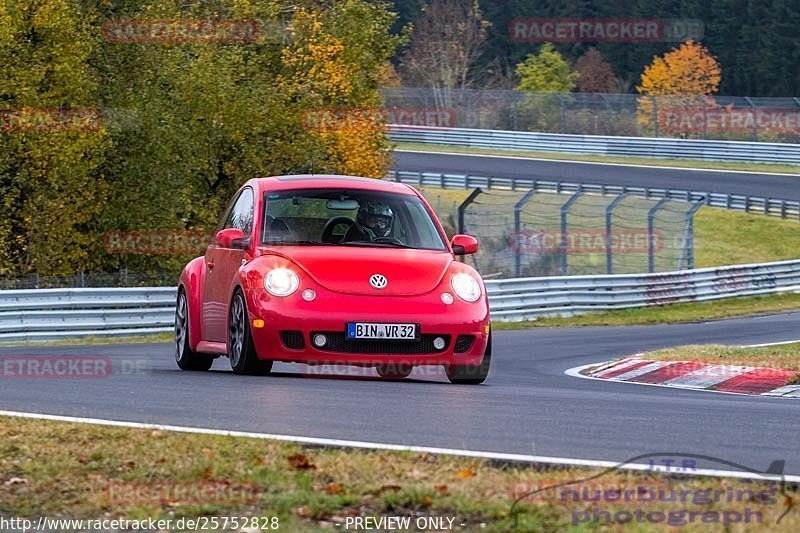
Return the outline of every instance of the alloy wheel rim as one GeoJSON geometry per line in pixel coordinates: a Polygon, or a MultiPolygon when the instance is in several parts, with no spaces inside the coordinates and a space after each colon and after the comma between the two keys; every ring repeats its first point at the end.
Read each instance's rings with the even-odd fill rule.
{"type": "Polygon", "coordinates": [[[232,366],[237,366],[240,360],[244,341],[243,306],[240,295],[234,299],[231,314],[232,314],[229,329],[229,337],[231,349],[231,362],[232,366]]]}
{"type": "Polygon", "coordinates": [[[186,334],[186,298],[182,293],[179,297],[178,304],[176,311],[175,330],[176,352],[176,359],[181,360],[184,354],[186,334]]]}

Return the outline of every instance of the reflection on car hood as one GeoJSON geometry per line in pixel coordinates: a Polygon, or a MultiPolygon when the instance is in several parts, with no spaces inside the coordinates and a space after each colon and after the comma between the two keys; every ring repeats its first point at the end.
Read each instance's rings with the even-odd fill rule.
{"type": "Polygon", "coordinates": [[[422,294],[433,290],[439,284],[453,259],[449,252],[407,249],[386,247],[336,246],[281,246],[262,251],[266,253],[284,256],[299,266],[315,281],[327,289],[343,293],[363,295],[409,296],[422,294]],[[383,275],[387,280],[387,286],[381,290],[370,286],[370,277],[376,274],[383,275]]]}

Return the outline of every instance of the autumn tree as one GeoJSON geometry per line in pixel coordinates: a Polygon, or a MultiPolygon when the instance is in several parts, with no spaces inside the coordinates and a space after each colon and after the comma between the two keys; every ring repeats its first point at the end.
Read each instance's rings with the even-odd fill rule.
{"type": "Polygon", "coordinates": [[[98,13],[68,0],[38,0],[27,2],[0,0],[0,92],[3,96],[0,110],[0,275],[18,275],[33,272],[64,275],[89,266],[92,222],[102,208],[104,182],[101,170],[109,144],[109,135],[102,122],[98,102],[97,71],[90,64],[89,59],[100,44],[95,27],[98,13]]]}
{"type": "Polygon", "coordinates": [[[531,121],[538,131],[560,131],[564,123],[564,106],[567,100],[563,93],[568,93],[575,88],[579,74],[573,71],[569,64],[555,48],[551,43],[545,43],[541,48],[538,54],[531,54],[521,63],[516,66],[516,74],[519,79],[518,89],[526,93],[523,103],[525,111],[532,114],[531,121]]]}
{"type": "Polygon", "coordinates": [[[452,89],[465,89],[473,86],[480,72],[475,70],[475,64],[481,53],[489,23],[484,19],[477,0],[434,0],[424,7],[422,16],[414,21],[409,49],[402,56],[401,69],[405,82],[410,85],[432,89],[437,108],[441,109],[453,107],[452,89]]]}
{"type": "Polygon", "coordinates": [[[531,54],[521,63],[516,68],[516,73],[520,80],[518,88],[523,91],[539,93],[571,92],[575,87],[580,74],[572,71],[570,65],[554,47],[551,43],[545,43],[538,54],[531,54]]]}
{"type": "Polygon", "coordinates": [[[389,158],[385,119],[378,109],[382,106],[377,84],[385,71],[388,59],[403,38],[389,35],[388,31],[394,16],[382,6],[359,1],[350,0],[334,4],[330,10],[313,10],[302,8],[296,11],[289,29],[291,37],[289,45],[282,50],[283,71],[278,79],[278,86],[284,96],[294,101],[292,107],[300,106],[302,113],[324,113],[329,110],[334,119],[321,128],[308,128],[309,133],[320,141],[323,152],[313,163],[312,170],[381,178],[388,170],[389,158]],[[359,33],[343,31],[361,25],[359,33]],[[372,21],[367,26],[363,21],[372,21]]]}
{"type": "Polygon", "coordinates": [[[597,49],[592,47],[587,50],[585,54],[578,58],[576,65],[576,70],[579,75],[577,82],[578,91],[584,93],[610,93],[614,92],[618,85],[618,81],[610,64],[606,62],[602,55],[597,49]]]}
{"type": "Polygon", "coordinates": [[[388,3],[348,0],[328,3],[275,0],[221,0],[217,2],[176,2],[172,0],[133,0],[70,2],[66,0],[0,0],[0,152],[0,276],[17,276],[28,273],[67,274],[78,270],[113,271],[122,268],[149,275],[176,274],[186,257],[108,253],[103,244],[104,233],[117,230],[190,230],[210,234],[230,194],[249,178],[312,171],[382,176],[388,165],[387,141],[382,120],[318,131],[306,125],[307,112],[322,109],[381,109],[379,83],[381,71],[401,39],[389,32],[395,18],[388,3]],[[124,42],[105,36],[106,23],[122,20],[155,21],[258,21],[259,29],[249,40],[124,42]],[[102,121],[90,112],[101,108],[102,121]],[[50,115],[28,111],[54,110],[50,115]],[[33,116],[33,126],[21,120],[33,116]],[[54,122],[58,128],[40,127],[54,122]]]}
{"type": "Polygon", "coordinates": [[[653,62],[644,69],[637,91],[646,97],[639,98],[637,105],[637,117],[640,125],[653,129],[665,130],[686,136],[697,131],[690,125],[676,123],[675,119],[717,108],[713,96],[718,90],[721,79],[721,69],[716,59],[703,45],[687,39],[683,44],[667,53],[662,57],[654,57],[653,62]]]}

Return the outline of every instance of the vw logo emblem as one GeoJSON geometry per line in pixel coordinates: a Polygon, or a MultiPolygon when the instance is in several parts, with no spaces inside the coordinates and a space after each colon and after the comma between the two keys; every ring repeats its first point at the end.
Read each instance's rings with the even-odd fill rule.
{"type": "Polygon", "coordinates": [[[376,289],[382,289],[386,287],[388,283],[387,277],[379,274],[375,274],[370,277],[370,285],[376,289]]]}

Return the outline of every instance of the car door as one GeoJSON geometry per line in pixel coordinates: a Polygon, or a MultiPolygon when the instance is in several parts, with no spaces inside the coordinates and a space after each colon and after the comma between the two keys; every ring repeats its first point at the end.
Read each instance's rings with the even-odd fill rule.
{"type": "MultiPolygon", "coordinates": [[[[231,296],[230,289],[247,254],[246,250],[223,247],[214,239],[206,252],[206,278],[204,286],[203,313],[203,324],[204,340],[225,343],[227,338],[227,320],[229,301],[231,296]]],[[[230,208],[228,213],[219,229],[237,228],[242,230],[246,238],[251,238],[253,226],[254,194],[252,188],[245,187],[240,193],[230,208]]]]}

